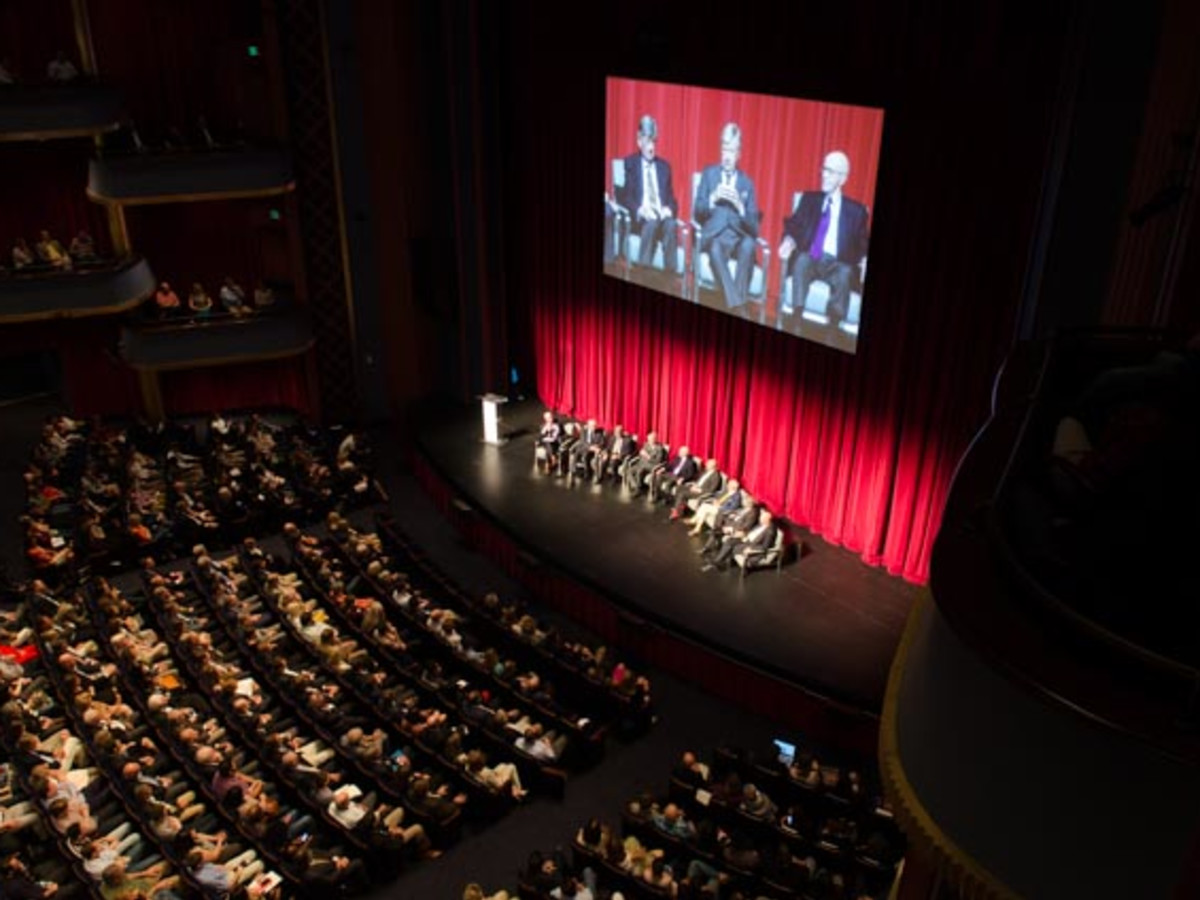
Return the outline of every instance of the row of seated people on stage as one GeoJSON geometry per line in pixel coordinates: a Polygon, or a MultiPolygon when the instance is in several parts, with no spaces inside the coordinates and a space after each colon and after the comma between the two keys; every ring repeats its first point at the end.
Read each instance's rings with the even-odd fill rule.
{"type": "Polygon", "coordinates": [[[11,250],[11,274],[30,275],[42,275],[62,273],[108,265],[110,261],[103,258],[98,254],[94,238],[86,229],[80,229],[71,240],[67,248],[47,229],[42,229],[32,247],[24,237],[15,237],[11,250]]]}
{"type": "Polygon", "coordinates": [[[386,497],[372,475],[371,450],[360,435],[338,429],[314,429],[294,421],[279,421],[253,413],[245,416],[215,416],[204,425],[176,422],[159,426],[84,421],[60,415],[48,420],[25,473],[26,501],[24,520],[27,559],[40,576],[52,582],[70,578],[78,565],[134,560],[148,553],[178,555],[198,540],[217,540],[229,544],[245,535],[277,530],[288,519],[313,520],[333,509],[364,505],[386,497]]]}
{"type": "Polygon", "coordinates": [[[766,556],[769,552],[778,552],[783,533],[771,512],[761,505],[734,479],[721,472],[716,459],[700,460],[684,445],[671,457],[669,447],[652,430],[641,445],[618,424],[608,433],[592,418],[583,423],[559,421],[552,411],[546,410],[535,443],[535,464],[542,470],[571,478],[582,477],[598,484],[618,479],[633,497],[645,492],[652,503],[666,503],[670,508],[670,520],[688,523],[693,537],[707,530],[710,534],[700,550],[704,571],[730,569],[736,560],[766,556]]]}
{"type": "Polygon", "coordinates": [[[216,302],[202,282],[193,282],[184,302],[169,281],[161,281],[153,297],[147,304],[147,309],[160,319],[201,321],[221,316],[239,318],[265,312],[275,308],[277,299],[273,290],[262,281],[258,281],[249,297],[240,283],[231,276],[226,276],[217,292],[216,302]]]}
{"type": "MultiPolygon", "coordinates": [[[[43,83],[54,85],[70,85],[80,81],[81,75],[78,68],[65,51],[59,50],[47,64],[43,83]]],[[[15,67],[10,57],[0,57],[0,88],[20,84],[29,83],[15,67]]]]}
{"type": "Polygon", "coordinates": [[[717,753],[711,766],[686,750],[672,771],[666,794],[645,793],[625,803],[619,827],[595,816],[575,834],[570,858],[560,852],[532,855],[521,877],[521,896],[533,898],[611,898],[642,895],[673,898],[780,897],[800,896],[814,900],[877,900],[887,895],[906,845],[890,814],[865,787],[857,770],[843,770],[811,758],[837,787],[810,784],[805,763],[795,775],[791,763],[780,769],[754,766],[743,753],[717,753]]]}

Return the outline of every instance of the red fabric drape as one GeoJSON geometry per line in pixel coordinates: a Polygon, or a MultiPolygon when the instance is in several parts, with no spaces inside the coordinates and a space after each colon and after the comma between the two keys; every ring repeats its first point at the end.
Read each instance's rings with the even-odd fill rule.
{"type": "MultiPolygon", "coordinates": [[[[609,77],[607,83],[605,188],[612,192],[612,160],[637,152],[636,133],[638,119],[646,113],[655,117],[660,131],[655,152],[671,165],[675,193],[680,207],[675,214],[686,221],[692,215],[691,175],[719,161],[721,130],[727,122],[735,122],[743,132],[739,166],[754,182],[758,205],[764,212],[760,234],[775,252],[783,236],[782,219],[790,213],[794,192],[820,189],[820,167],[827,152],[840,149],[851,160],[851,174],[842,190],[873,211],[884,117],[883,110],[862,107],[609,77]]],[[[774,298],[779,290],[778,266],[769,268],[768,296],[774,298]]]]}
{"type": "Polygon", "coordinates": [[[160,380],[164,409],[168,415],[183,415],[227,410],[261,408],[288,408],[307,416],[312,414],[311,400],[308,394],[304,356],[294,358],[161,373],[160,380]]]}
{"type": "Polygon", "coordinates": [[[263,60],[248,56],[247,45],[262,43],[261,5],[243,0],[216,0],[199,3],[164,3],[159,0],[105,0],[88,4],[99,79],[121,90],[127,109],[147,140],[157,141],[169,125],[189,131],[203,114],[216,135],[228,134],[241,122],[250,136],[268,136],[270,121],[266,73],[263,60]]]}
{"type": "Polygon", "coordinates": [[[30,84],[45,83],[47,66],[59,50],[64,52],[82,72],[74,31],[70,0],[45,0],[35,3],[24,0],[0,0],[0,60],[20,82],[30,84]]]}
{"type": "Polygon", "coordinates": [[[0,239],[5,265],[11,265],[11,250],[15,237],[24,237],[33,248],[41,229],[46,228],[66,247],[80,228],[87,228],[95,240],[98,252],[106,255],[110,250],[107,219],[103,208],[87,199],[88,160],[92,147],[89,140],[0,144],[0,170],[9,174],[5,181],[3,199],[0,203],[0,239]]]}
{"type": "Polygon", "coordinates": [[[147,258],[157,278],[169,281],[177,291],[185,291],[195,282],[200,281],[214,297],[225,277],[230,274],[249,292],[256,280],[268,274],[263,251],[277,255],[271,248],[276,241],[270,234],[279,228],[268,219],[268,209],[283,204],[279,198],[249,200],[216,200],[193,203],[151,205],[129,207],[126,218],[132,249],[147,258]]]}
{"type": "MultiPolygon", "coordinates": [[[[839,96],[883,97],[888,134],[872,207],[870,293],[856,356],[852,357],[601,275],[599,174],[607,187],[611,156],[631,152],[638,108],[628,103],[613,121],[624,132],[611,147],[605,144],[604,78],[616,69],[610,49],[620,43],[630,61],[643,50],[642,37],[620,23],[645,20],[642,6],[628,5],[571,30],[592,35],[590,56],[575,43],[558,41],[563,23],[541,7],[509,23],[511,116],[508,133],[512,293],[527,304],[538,393],[554,409],[642,432],[654,426],[669,441],[714,456],[777,512],[913,582],[927,580],[930,555],[955,464],[987,414],[991,380],[1009,346],[1039,199],[1062,35],[1061,8],[1044,19],[1045,29],[1024,30],[1001,3],[961,6],[950,24],[919,3],[880,7],[875,28],[844,27],[836,47],[814,42],[804,66],[797,66],[794,37],[807,22],[801,11],[785,12],[751,49],[763,84],[805,85],[803,70],[843,75],[839,96]],[[853,71],[838,64],[846,59],[862,62],[853,71]]],[[[662,40],[692,60],[731,60],[721,30],[699,15],[679,15],[687,36],[664,28],[662,40]]],[[[766,186],[766,228],[778,230],[787,191],[812,183],[819,149],[783,168],[778,184],[766,186]]],[[[686,170],[689,151],[679,142],[698,131],[684,120],[663,133],[662,154],[686,170]]],[[[716,153],[720,124],[740,112],[718,109],[700,132],[698,161],[716,153]]],[[[747,154],[775,152],[747,127],[747,154]]],[[[697,78],[724,82],[715,62],[697,78]]],[[[646,41],[659,34],[651,18],[646,41]]]]}

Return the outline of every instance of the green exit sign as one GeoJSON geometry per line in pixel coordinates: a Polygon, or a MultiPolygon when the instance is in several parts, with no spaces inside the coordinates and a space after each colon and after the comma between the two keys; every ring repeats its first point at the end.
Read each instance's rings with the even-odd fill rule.
{"type": "Polygon", "coordinates": [[[260,53],[260,49],[258,45],[252,44],[247,46],[247,52],[248,56],[254,58],[259,57],[260,53]]]}

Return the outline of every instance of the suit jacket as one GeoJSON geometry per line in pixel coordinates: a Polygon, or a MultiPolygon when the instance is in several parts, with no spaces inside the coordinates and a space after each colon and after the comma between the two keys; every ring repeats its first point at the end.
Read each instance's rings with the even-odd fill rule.
{"type": "Polygon", "coordinates": [[[663,444],[657,443],[653,445],[644,445],[641,449],[640,454],[647,464],[653,465],[657,466],[666,462],[666,450],[663,444]]]}
{"type": "Polygon", "coordinates": [[[747,538],[744,542],[746,546],[757,550],[764,551],[770,548],[775,542],[778,532],[777,526],[772,522],[764,528],[755,525],[747,534],[747,538]]]}
{"type": "Polygon", "coordinates": [[[689,482],[695,479],[699,471],[699,467],[695,457],[690,455],[685,459],[677,456],[669,462],[666,469],[667,473],[677,478],[682,482],[689,482]]]}
{"type": "Polygon", "coordinates": [[[734,531],[749,531],[754,528],[760,511],[752,504],[746,506],[734,515],[728,524],[734,531]]]}
{"type": "Polygon", "coordinates": [[[585,426],[580,432],[580,442],[589,447],[603,447],[606,441],[604,429],[597,427],[589,431],[585,426]]]}
{"type": "Polygon", "coordinates": [[[724,201],[719,201],[714,205],[710,205],[710,196],[722,181],[722,169],[718,164],[704,168],[695,199],[693,218],[701,225],[701,246],[706,247],[716,235],[728,228],[742,235],[757,238],[759,231],[759,222],[761,215],[757,206],[754,184],[750,177],[740,170],[735,172],[735,187],[742,201],[745,213],[741,216],[732,205],[724,201]]]}
{"type": "MultiPolygon", "coordinates": [[[[838,247],[837,260],[856,268],[867,255],[868,235],[868,215],[866,206],[842,194],[838,228],[838,247]]],[[[784,219],[784,233],[793,239],[797,246],[796,252],[808,252],[816,235],[826,195],[820,191],[804,192],[799,204],[791,216],[784,219]]]]}
{"type": "Polygon", "coordinates": [[[632,435],[625,433],[618,438],[615,434],[606,436],[606,448],[609,454],[614,457],[619,458],[632,455],[636,452],[636,446],[632,435]]]}
{"type": "Polygon", "coordinates": [[[720,504],[718,508],[718,512],[732,512],[737,510],[742,506],[743,500],[743,495],[740,489],[729,494],[720,504]]]}
{"type": "Polygon", "coordinates": [[[711,471],[707,470],[693,483],[693,491],[698,496],[714,492],[719,488],[721,479],[721,473],[715,469],[711,471]]]}
{"type": "MultiPolygon", "coordinates": [[[[615,192],[617,201],[628,210],[635,219],[644,199],[643,157],[640,152],[624,158],[625,181],[623,186],[617,188],[615,192]]],[[[658,186],[660,205],[670,209],[674,217],[679,217],[679,206],[673,191],[670,163],[656,156],[652,163],[658,186]]]]}

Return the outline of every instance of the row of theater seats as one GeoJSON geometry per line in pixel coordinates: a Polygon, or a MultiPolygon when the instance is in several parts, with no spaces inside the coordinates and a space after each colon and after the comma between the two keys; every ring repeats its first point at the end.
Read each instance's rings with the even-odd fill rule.
{"type": "Polygon", "coordinates": [[[891,817],[856,771],[821,763],[809,752],[783,760],[773,755],[757,764],[747,752],[722,748],[707,765],[686,751],[672,772],[665,793],[637,796],[624,805],[619,827],[595,817],[580,828],[571,842],[571,853],[534,853],[520,874],[519,895],[530,900],[565,898],[799,898],[806,900],[878,900],[888,894],[905,844],[891,817]]]}
{"type": "Polygon", "coordinates": [[[14,239],[11,250],[11,270],[0,265],[0,276],[41,277],[75,271],[86,271],[111,266],[114,261],[100,256],[97,252],[94,240],[87,230],[81,229],[71,240],[67,249],[45,229],[41,231],[37,241],[31,246],[23,236],[14,239]]]}
{"type": "Polygon", "coordinates": [[[240,417],[216,417],[207,423],[172,423],[160,428],[137,424],[85,422],[60,416],[48,422],[25,475],[27,495],[25,526],[27,556],[37,572],[49,580],[68,578],[77,565],[115,568],[132,565],[140,555],[178,556],[198,540],[228,546],[244,535],[278,530],[286,520],[313,520],[333,508],[353,508],[383,497],[371,471],[371,452],[360,437],[341,429],[311,429],[301,424],[252,414],[240,417]]]}
{"type": "MultiPolygon", "coordinates": [[[[560,794],[569,772],[599,760],[609,733],[634,733],[652,720],[648,681],[609,653],[548,626],[522,605],[490,597],[474,603],[393,524],[375,533],[331,511],[323,533],[288,524],[281,542],[243,537],[232,553],[215,556],[197,544],[188,560],[161,566],[146,556],[141,570],[105,579],[81,564],[57,590],[36,579],[24,596],[24,630],[5,635],[10,655],[0,654],[0,678],[7,693],[5,743],[18,781],[34,792],[32,806],[13,806],[12,819],[41,817],[89,892],[113,900],[141,889],[147,896],[224,895],[223,885],[254,896],[301,894],[332,885],[349,892],[394,874],[411,860],[437,855],[465,829],[481,828],[534,793],[560,794]],[[108,869],[121,853],[105,848],[104,869],[90,872],[71,854],[101,854],[80,839],[110,831],[126,852],[130,872],[161,858],[166,886],[108,869]],[[69,821],[50,805],[64,761],[88,767],[93,801],[72,807],[69,821]],[[69,754],[54,755],[64,741],[63,722],[71,729],[69,754]]],[[[73,423],[48,444],[69,451],[82,424],[73,423]]],[[[120,457],[120,442],[103,445],[120,457]]]]}

